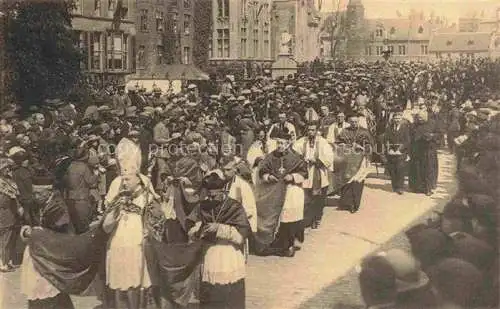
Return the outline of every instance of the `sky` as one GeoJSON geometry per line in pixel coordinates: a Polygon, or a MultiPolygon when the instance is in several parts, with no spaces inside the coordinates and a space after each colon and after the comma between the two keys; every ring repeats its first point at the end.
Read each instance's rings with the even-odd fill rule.
{"type": "MultiPolygon", "coordinates": [[[[398,10],[402,15],[407,16],[409,11],[412,9],[419,11],[423,10],[425,15],[428,17],[433,10],[437,16],[445,16],[451,21],[456,21],[460,17],[469,16],[475,13],[479,17],[484,10],[484,16],[492,19],[495,15],[496,8],[500,8],[500,0],[362,0],[365,10],[365,16],[369,18],[396,18],[398,10]]],[[[341,1],[341,7],[345,8],[348,0],[323,0],[322,11],[331,11],[336,10],[338,1],[341,1]]],[[[317,2],[322,0],[316,0],[317,2]]]]}

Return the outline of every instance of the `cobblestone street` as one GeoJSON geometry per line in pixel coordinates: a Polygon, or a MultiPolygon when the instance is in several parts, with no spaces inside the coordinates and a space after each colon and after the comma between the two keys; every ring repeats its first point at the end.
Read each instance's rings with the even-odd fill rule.
{"type": "MultiPolygon", "coordinates": [[[[353,269],[364,256],[378,250],[393,247],[406,248],[408,244],[403,232],[414,223],[425,220],[432,211],[443,207],[456,188],[453,176],[453,156],[440,152],[440,174],[437,192],[431,197],[409,193],[400,196],[391,191],[390,182],[380,175],[368,178],[364,193],[360,211],[354,214],[336,210],[336,199],[330,199],[320,229],[306,233],[306,242],[294,258],[250,256],[247,266],[247,309],[330,308],[355,308],[362,305],[356,275],[353,269]]],[[[20,271],[14,273],[2,274],[0,279],[0,298],[5,309],[19,309],[26,308],[26,301],[19,291],[20,271]]],[[[99,304],[94,297],[74,297],[75,305],[77,309],[92,309],[99,304]]]]}

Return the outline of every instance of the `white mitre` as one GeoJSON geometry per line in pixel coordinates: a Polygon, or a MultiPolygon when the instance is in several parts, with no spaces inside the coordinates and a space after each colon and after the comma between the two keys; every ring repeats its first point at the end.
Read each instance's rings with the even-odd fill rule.
{"type": "Polygon", "coordinates": [[[118,144],[116,150],[116,156],[119,166],[121,175],[129,175],[134,174],[139,175],[142,161],[142,155],[140,147],[134,142],[127,138],[122,138],[118,144]]]}

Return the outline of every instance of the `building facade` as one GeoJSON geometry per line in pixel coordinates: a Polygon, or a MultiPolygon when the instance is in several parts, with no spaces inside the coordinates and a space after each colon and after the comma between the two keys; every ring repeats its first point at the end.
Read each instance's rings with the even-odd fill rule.
{"type": "Polygon", "coordinates": [[[282,51],[282,46],[288,37],[289,39],[289,52],[295,61],[299,62],[312,61],[320,56],[321,43],[320,36],[320,29],[321,17],[319,13],[318,1],[310,0],[275,0],[273,4],[272,15],[273,28],[272,35],[272,48],[271,55],[275,60],[282,51]]]}
{"type": "MultiPolygon", "coordinates": [[[[472,30],[477,31],[470,31],[443,33],[434,33],[430,41],[430,45],[429,50],[432,60],[437,61],[444,59],[477,58],[500,58],[500,6],[496,11],[496,16],[492,19],[483,19],[478,21],[472,30]]],[[[463,26],[459,26],[459,29],[471,30],[463,26]]]]}
{"type": "Polygon", "coordinates": [[[87,72],[91,81],[97,84],[104,84],[108,82],[121,83],[125,82],[125,77],[135,71],[135,40],[136,30],[135,26],[136,10],[136,0],[125,0],[121,1],[122,9],[122,18],[118,31],[113,30],[113,18],[120,5],[120,1],[116,0],[75,0],[75,7],[72,22],[73,29],[79,33],[79,41],[80,47],[85,51],[86,57],[81,65],[83,70],[87,72]]]}
{"type": "Polygon", "coordinates": [[[194,0],[137,0],[137,9],[136,26],[137,30],[136,41],[136,73],[132,78],[147,79],[165,79],[167,71],[167,65],[172,64],[191,64],[192,60],[193,38],[193,18],[194,0]],[[171,53],[171,58],[167,57],[165,53],[171,53]]]}
{"type": "Polygon", "coordinates": [[[406,19],[370,19],[367,21],[369,38],[365,47],[364,58],[369,61],[373,61],[380,60],[383,56],[388,50],[391,61],[428,61],[429,55],[429,44],[432,33],[441,26],[427,20],[417,17],[411,17],[406,19]]]}
{"type": "Polygon", "coordinates": [[[259,62],[266,62],[271,60],[271,14],[272,0],[213,0],[212,5],[212,38],[210,44],[210,61],[228,61],[235,60],[259,62]]]}

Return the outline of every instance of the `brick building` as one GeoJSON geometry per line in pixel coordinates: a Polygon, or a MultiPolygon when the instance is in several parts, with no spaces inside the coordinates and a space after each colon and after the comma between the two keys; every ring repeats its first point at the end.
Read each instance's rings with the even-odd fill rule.
{"type": "Polygon", "coordinates": [[[149,79],[164,79],[166,73],[167,65],[175,63],[191,64],[192,60],[193,30],[193,16],[194,0],[137,0],[137,11],[136,26],[137,30],[136,41],[136,67],[137,65],[136,73],[132,78],[149,79]],[[173,59],[168,60],[165,56],[167,47],[173,55],[173,59]]]}
{"type": "Polygon", "coordinates": [[[119,0],[75,0],[75,8],[73,14],[72,25],[74,30],[78,32],[80,36],[80,46],[86,53],[87,57],[82,63],[82,69],[89,73],[89,76],[96,84],[109,82],[124,83],[126,75],[133,73],[135,69],[134,44],[136,32],[135,24],[136,12],[136,0],[123,0],[122,3],[123,12],[120,26],[118,31],[113,31],[112,28],[113,17],[117,8],[120,4],[119,0]]]}
{"type": "Polygon", "coordinates": [[[212,5],[212,38],[210,44],[210,58],[211,62],[239,61],[243,61],[259,63],[271,61],[271,16],[272,0],[213,0],[212,5]]]}

